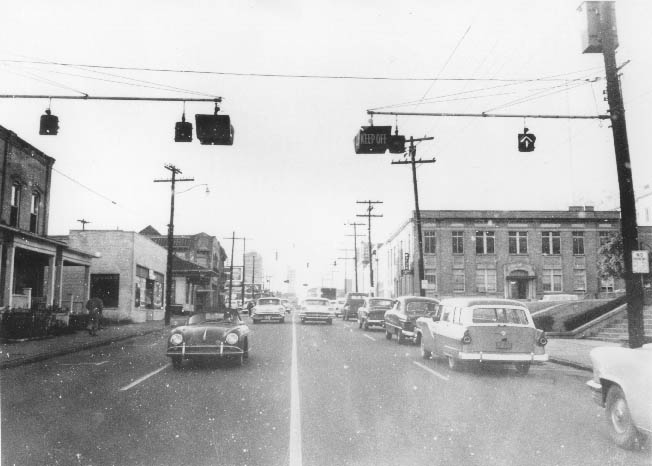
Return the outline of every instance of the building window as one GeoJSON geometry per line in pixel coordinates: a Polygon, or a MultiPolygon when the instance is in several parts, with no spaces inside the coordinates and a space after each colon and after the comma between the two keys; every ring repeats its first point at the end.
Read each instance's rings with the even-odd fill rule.
{"type": "Polygon", "coordinates": [[[463,238],[464,240],[464,231],[452,231],[452,246],[453,254],[464,254],[463,238]]]}
{"type": "Polygon", "coordinates": [[[572,233],[573,243],[573,254],[576,255],[584,255],[584,233],[582,232],[574,232],[572,233]]]}
{"type": "Polygon", "coordinates": [[[423,231],[424,239],[424,253],[429,254],[436,254],[436,240],[435,231],[423,231]]]}
{"type": "Polygon", "coordinates": [[[608,243],[610,239],[611,235],[611,233],[610,232],[606,232],[602,231],[604,232],[599,232],[599,246],[601,247],[608,243]]]}
{"type": "Polygon", "coordinates": [[[527,232],[521,231],[509,231],[509,254],[527,254],[527,232]]]}
{"type": "Polygon", "coordinates": [[[494,254],[494,231],[476,231],[476,254],[494,254]]]}
{"type": "Polygon", "coordinates": [[[19,211],[21,192],[21,186],[17,183],[12,184],[11,197],[11,203],[9,225],[17,228],[18,225],[19,211]]]}
{"type": "Polygon", "coordinates": [[[477,292],[485,292],[489,293],[496,292],[496,269],[487,269],[477,268],[476,271],[476,286],[477,292]]]}
{"type": "Polygon", "coordinates": [[[542,276],[543,292],[558,292],[562,291],[562,273],[561,269],[544,269],[542,276]]]}
{"type": "Polygon", "coordinates": [[[584,270],[575,270],[574,273],[574,291],[580,291],[585,292],[586,290],[586,271],[584,270]]]}
{"type": "Polygon", "coordinates": [[[600,278],[600,291],[603,292],[613,292],[614,290],[614,280],[613,276],[608,278],[600,278]]]}
{"type": "Polygon", "coordinates": [[[428,290],[436,291],[437,289],[437,284],[436,269],[425,269],[424,273],[425,279],[428,283],[428,290]]]}
{"type": "Polygon", "coordinates": [[[465,292],[465,270],[455,269],[453,271],[453,292],[465,292]]]}
{"type": "Polygon", "coordinates": [[[103,301],[104,307],[118,307],[119,303],[119,274],[91,274],[91,280],[90,293],[91,297],[95,297],[99,298],[103,301]]]}
{"type": "Polygon", "coordinates": [[[547,231],[542,233],[542,254],[555,255],[560,255],[560,232],[555,232],[547,231]]]}
{"type": "Polygon", "coordinates": [[[33,192],[31,197],[30,218],[30,227],[29,231],[36,233],[37,231],[39,210],[40,204],[40,196],[37,192],[33,192]]]}

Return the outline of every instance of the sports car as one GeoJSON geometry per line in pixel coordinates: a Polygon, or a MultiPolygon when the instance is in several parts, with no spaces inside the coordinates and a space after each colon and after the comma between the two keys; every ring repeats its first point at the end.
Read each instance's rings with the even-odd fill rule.
{"type": "Polygon", "coordinates": [[[188,320],[187,324],[173,329],[167,343],[166,356],[170,357],[174,368],[180,368],[184,359],[229,359],[240,365],[248,358],[250,345],[249,341],[250,331],[236,312],[203,312],[193,314],[188,320]]]}

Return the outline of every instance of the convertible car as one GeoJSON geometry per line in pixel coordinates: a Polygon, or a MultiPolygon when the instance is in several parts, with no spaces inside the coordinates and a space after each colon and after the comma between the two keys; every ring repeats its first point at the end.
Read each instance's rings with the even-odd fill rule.
{"type": "Polygon", "coordinates": [[[637,444],[641,445],[652,432],[652,344],[646,344],[641,348],[633,349],[621,347],[602,347],[594,348],[590,353],[593,369],[593,378],[587,382],[593,393],[593,398],[595,402],[606,410],[606,420],[610,435],[613,440],[619,447],[629,449],[634,448],[637,444]]]}
{"type": "Polygon", "coordinates": [[[187,324],[173,329],[168,341],[166,355],[171,358],[172,363],[175,368],[181,367],[183,359],[229,359],[241,366],[249,354],[249,342],[250,330],[242,321],[237,313],[227,312],[206,312],[193,314],[188,320],[187,324]]]}

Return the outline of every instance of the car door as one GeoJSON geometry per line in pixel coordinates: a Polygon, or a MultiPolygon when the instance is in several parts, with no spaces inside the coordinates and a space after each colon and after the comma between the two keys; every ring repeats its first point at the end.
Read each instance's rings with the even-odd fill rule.
{"type": "Polygon", "coordinates": [[[430,317],[422,317],[417,320],[421,332],[421,336],[425,350],[431,352],[435,352],[435,342],[434,333],[435,333],[441,317],[441,306],[437,304],[437,311],[430,317]]]}
{"type": "Polygon", "coordinates": [[[438,355],[442,356],[450,353],[451,352],[445,348],[450,345],[450,339],[449,335],[450,331],[450,318],[451,320],[455,309],[449,305],[445,305],[441,307],[441,316],[438,322],[433,322],[431,328],[434,342],[433,345],[434,352],[438,355]]]}
{"type": "Polygon", "coordinates": [[[400,302],[401,301],[397,300],[392,308],[385,313],[386,329],[393,331],[393,327],[398,325],[397,314],[400,308],[400,302]]]}

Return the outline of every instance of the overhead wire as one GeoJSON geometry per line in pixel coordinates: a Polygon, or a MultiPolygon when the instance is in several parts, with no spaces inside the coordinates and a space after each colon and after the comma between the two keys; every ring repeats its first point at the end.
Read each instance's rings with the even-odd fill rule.
{"type": "Polygon", "coordinates": [[[56,81],[45,78],[26,72],[20,72],[13,70],[6,69],[6,67],[2,67],[3,70],[8,73],[13,74],[44,83],[80,94],[84,96],[89,95],[86,93],[65,85],[56,81]]]}

